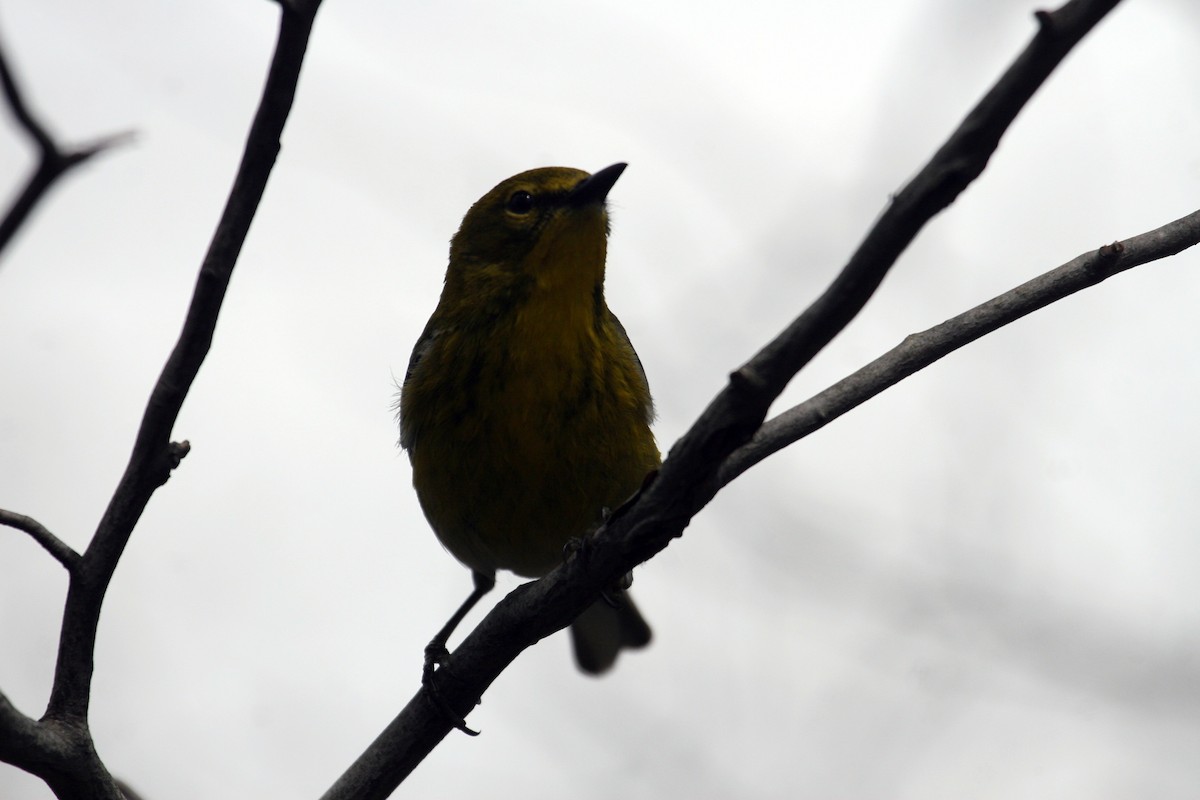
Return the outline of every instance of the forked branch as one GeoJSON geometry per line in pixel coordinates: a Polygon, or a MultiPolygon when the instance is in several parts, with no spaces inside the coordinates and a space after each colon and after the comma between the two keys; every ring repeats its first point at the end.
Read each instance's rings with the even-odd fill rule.
{"type": "MultiPolygon", "coordinates": [[[[567,625],[608,586],[667,546],[720,489],[720,466],[760,428],[768,408],[790,379],[860,312],[899,255],[932,217],[947,206],[981,173],[1006,130],[1037,89],[1081,38],[1116,5],[1116,0],[1072,0],[1057,11],[1037,14],[1039,29],[1033,40],[910,184],[899,192],[827,291],[774,340],[737,371],[688,432],[672,448],[657,477],[639,495],[615,512],[593,540],[545,578],[519,587],[502,600],[449,657],[438,672],[440,694],[459,715],[466,716],[492,682],[524,648],[567,625]]],[[[440,712],[421,690],[326,794],[322,800],[383,800],[451,729],[450,716],[440,712]]]]}
{"type": "Polygon", "coordinates": [[[1200,210],[1153,230],[1091,251],[928,330],[911,335],[893,349],[809,399],[765,422],[750,442],[732,453],[720,470],[719,481],[722,487],[768,456],[810,434],[893,385],[956,350],[1039,309],[1128,269],[1166,258],[1200,243],[1200,210]]]}
{"type": "Polygon", "coordinates": [[[0,222],[0,253],[4,249],[38,202],[55,181],[67,171],[105,150],[132,138],[130,133],[118,134],[100,139],[78,148],[66,149],[59,146],[29,109],[0,44],[0,84],[9,108],[18,124],[34,142],[39,152],[39,165],[0,222]]]}
{"type": "Polygon", "coordinates": [[[281,134],[293,102],[301,67],[319,0],[293,0],[282,4],[279,37],[265,87],[229,198],[202,264],[182,332],[150,395],[125,472],[85,552],[81,557],[34,521],[9,513],[1,521],[26,531],[71,571],[60,637],[57,663],[47,711],[40,721],[25,716],[0,694],[0,758],[43,778],[59,797],[122,800],[122,792],[95,752],[88,723],[94,647],[100,610],[114,570],[150,497],[188,453],[189,443],[169,440],[184,400],[208,352],[228,283],[279,150],[281,134]]]}
{"type": "Polygon", "coordinates": [[[281,133],[290,111],[315,12],[315,3],[306,15],[283,6],[279,37],[262,98],[250,130],[234,184],[202,264],[181,334],[155,385],[145,409],[127,467],[83,557],[83,580],[72,581],[65,610],[58,659],[48,712],[53,717],[81,718],[86,715],[90,691],[92,654],[99,609],[114,570],[134,528],[153,493],[164,484],[191,446],[186,442],[171,442],[170,436],[183,403],[210,347],[221,306],[235,265],[279,151],[281,133]]]}

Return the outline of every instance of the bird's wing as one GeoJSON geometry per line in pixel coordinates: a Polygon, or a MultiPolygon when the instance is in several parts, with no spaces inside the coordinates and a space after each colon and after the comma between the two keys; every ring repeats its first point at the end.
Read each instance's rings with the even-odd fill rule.
{"type": "MultiPolygon", "coordinates": [[[[613,322],[620,341],[632,354],[637,365],[638,371],[646,390],[646,395],[649,399],[649,383],[642,363],[624,327],[616,315],[609,311],[609,315],[613,322]]],[[[646,411],[646,420],[647,424],[653,421],[655,414],[652,400],[649,400],[646,411]]]]}
{"type": "Polygon", "coordinates": [[[413,349],[400,390],[400,398],[396,405],[400,426],[400,447],[410,450],[415,440],[415,431],[406,419],[403,413],[403,395],[408,388],[410,382],[422,359],[428,354],[440,332],[440,328],[434,326],[432,319],[422,333],[413,349]]]}

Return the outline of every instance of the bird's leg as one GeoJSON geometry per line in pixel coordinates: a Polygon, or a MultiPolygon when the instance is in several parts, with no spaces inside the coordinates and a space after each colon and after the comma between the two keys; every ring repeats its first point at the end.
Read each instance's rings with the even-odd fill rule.
{"type": "Polygon", "coordinates": [[[474,589],[447,622],[426,646],[422,677],[422,685],[427,691],[434,705],[451,721],[455,728],[471,736],[478,735],[478,731],[469,728],[463,719],[452,709],[442,695],[434,678],[436,668],[441,666],[448,657],[447,643],[456,628],[470,611],[495,585],[495,574],[487,574],[475,571],[473,575],[474,589]]]}
{"type": "Polygon", "coordinates": [[[446,647],[449,638],[460,623],[470,611],[495,585],[494,574],[490,575],[479,572],[473,572],[474,589],[447,622],[430,641],[425,650],[424,678],[427,679],[434,672],[434,667],[440,665],[449,654],[446,647]]]}

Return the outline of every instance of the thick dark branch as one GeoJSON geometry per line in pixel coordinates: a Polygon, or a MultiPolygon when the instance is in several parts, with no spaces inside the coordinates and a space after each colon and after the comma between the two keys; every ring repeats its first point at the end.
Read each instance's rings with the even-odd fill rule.
{"type": "Polygon", "coordinates": [[[39,757],[44,747],[40,740],[41,734],[35,721],[18,710],[4,694],[0,691],[0,760],[23,768],[39,757]]]}
{"type": "Polygon", "coordinates": [[[57,145],[47,131],[35,118],[28,108],[7,62],[2,46],[0,46],[0,82],[8,105],[19,125],[32,139],[40,153],[39,165],[0,223],[0,252],[4,249],[37,203],[59,176],[74,166],[82,163],[98,153],[128,139],[130,134],[121,134],[105,138],[76,149],[64,150],[57,145]]]}
{"type": "Polygon", "coordinates": [[[718,482],[723,486],[770,455],[804,437],[942,357],[1026,315],[1128,269],[1177,254],[1200,243],[1200,210],[1152,231],[1092,251],[930,329],[907,337],[901,344],[820,393],[764,423],[749,443],[735,451],[721,468],[718,482]]]}
{"type": "MultiPolygon", "coordinates": [[[[1116,0],[1073,0],[1054,14],[1039,13],[1039,30],[1031,43],[919,174],[896,197],[828,290],[778,337],[732,376],[729,384],[672,449],[656,479],[610,519],[600,533],[562,566],[541,580],[520,586],[500,603],[449,657],[437,674],[442,695],[455,711],[465,716],[500,673],[525,648],[569,624],[604,588],[614,585],[620,577],[667,546],[719,489],[718,470],[729,454],[747,442],[762,423],[769,406],[792,377],[859,312],[896,259],[927,221],[948,205],[982,171],[1003,134],[1023,106],[1070,49],[1116,4],[1116,0]]],[[[421,690],[322,800],[386,798],[451,728],[451,721],[433,707],[421,690]]]]}
{"type": "Polygon", "coordinates": [[[80,561],[80,556],[68,545],[59,539],[45,527],[31,517],[2,509],[0,509],[0,524],[18,529],[27,533],[39,544],[66,568],[69,573],[73,573],[80,561]]]}
{"type": "Polygon", "coordinates": [[[176,417],[210,347],[221,305],[234,267],[279,150],[281,134],[291,107],[318,2],[289,4],[282,9],[278,41],[259,107],[252,125],[234,184],[203,263],[181,334],[149,398],[128,465],[83,557],[83,562],[68,591],[54,681],[47,716],[52,719],[84,720],[88,709],[96,628],[105,592],[134,527],[155,490],[166,482],[172,470],[187,453],[189,444],[169,441],[176,417]]]}
{"type": "Polygon", "coordinates": [[[79,726],[46,720],[38,722],[20,712],[4,694],[0,692],[0,760],[13,765],[45,780],[59,798],[87,797],[91,800],[125,800],[118,784],[107,771],[96,752],[87,731],[79,726]]]}

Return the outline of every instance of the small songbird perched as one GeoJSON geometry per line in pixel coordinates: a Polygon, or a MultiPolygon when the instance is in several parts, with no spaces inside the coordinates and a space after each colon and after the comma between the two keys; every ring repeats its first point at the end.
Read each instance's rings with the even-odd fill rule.
{"type": "MultiPolygon", "coordinates": [[[[576,169],[550,167],[523,172],[500,183],[469,208],[452,245],[441,299],[414,348],[403,384],[399,408],[401,444],[411,455],[414,485],[426,517],[443,545],[475,574],[476,590],[440,635],[440,646],[467,609],[494,585],[495,570],[504,568],[524,577],[543,576],[563,561],[566,544],[587,534],[636,491],[661,462],[650,427],[653,410],[647,379],[623,326],[605,304],[604,285],[608,221],[606,196],[627,165],[615,164],[591,175],[576,169]]],[[[572,639],[579,668],[592,675],[609,669],[622,648],[645,646],[652,634],[626,592],[614,592],[585,611],[572,626],[572,639]]]]}

